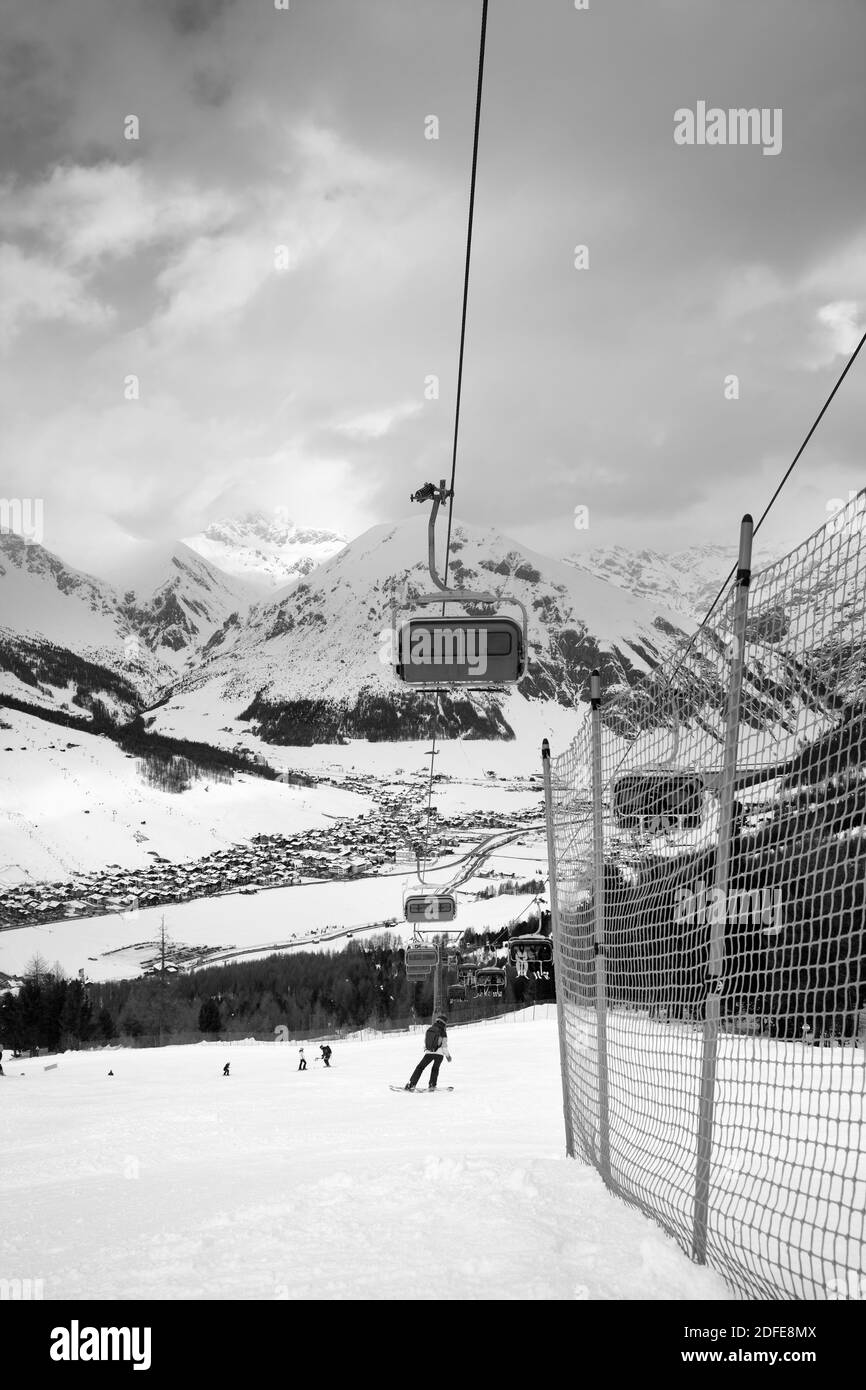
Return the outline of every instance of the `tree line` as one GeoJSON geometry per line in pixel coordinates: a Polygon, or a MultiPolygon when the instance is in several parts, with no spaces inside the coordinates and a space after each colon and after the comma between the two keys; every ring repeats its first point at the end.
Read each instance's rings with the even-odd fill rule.
{"type": "MultiPolygon", "coordinates": [[[[20,990],[0,994],[0,1045],[22,1051],[43,1048],[54,1051],[107,1042],[159,1038],[164,1042],[189,1040],[191,1036],[268,1035],[282,1025],[292,1034],[327,1033],[393,1024],[413,1017],[428,1018],[433,1010],[433,979],[415,983],[406,980],[404,949],[387,934],[361,943],[352,942],[338,952],[294,952],[202,968],[190,973],[164,971],[133,979],[91,983],[65,977],[63,970],[36,956],[29,964],[20,990]]],[[[467,933],[464,949],[501,945],[504,933],[500,932],[467,933]]],[[[530,1001],[527,982],[510,978],[503,1006],[530,1001]]]]}

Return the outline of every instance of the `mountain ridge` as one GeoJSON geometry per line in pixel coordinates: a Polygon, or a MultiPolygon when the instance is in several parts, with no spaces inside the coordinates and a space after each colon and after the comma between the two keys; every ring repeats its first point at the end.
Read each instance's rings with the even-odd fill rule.
{"type": "Polygon", "coordinates": [[[185,539],[184,544],[226,574],[245,581],[265,595],[311,573],[317,566],[337,553],[346,544],[347,538],[340,532],[319,528],[298,526],[289,516],[286,507],[277,507],[270,513],[248,512],[236,518],[219,519],[210,523],[203,531],[185,539]]]}

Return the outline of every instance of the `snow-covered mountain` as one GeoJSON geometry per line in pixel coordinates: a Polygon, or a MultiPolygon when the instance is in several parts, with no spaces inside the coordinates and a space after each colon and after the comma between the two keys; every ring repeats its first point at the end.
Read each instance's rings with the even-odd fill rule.
{"type": "Polygon", "coordinates": [[[245,613],[257,597],[256,587],[220,571],[182,542],[175,547],[169,563],[169,574],[146,599],[133,599],[126,609],[143,644],[163,662],[179,672],[196,660],[197,654],[218,629],[222,628],[231,615],[245,613]]]}
{"type": "Polygon", "coordinates": [[[270,514],[250,513],[240,518],[214,521],[202,532],[187,538],[185,544],[220,570],[266,593],[306,576],[320,564],[337,554],[346,545],[346,536],[334,531],[299,527],[290,519],[285,508],[279,507],[270,514]]]}
{"type": "MultiPolygon", "coordinates": [[[[599,547],[565,556],[565,562],[637,595],[656,601],[692,620],[700,620],[706,612],[737,560],[737,548],[729,545],[703,544],[666,554],[651,549],[631,550],[622,546],[599,547]]],[[[756,549],[754,560],[755,569],[760,569],[771,557],[756,549]]]]}
{"type": "Polygon", "coordinates": [[[36,704],[69,708],[97,700],[118,712],[130,714],[143,703],[153,699],[196,659],[200,649],[234,612],[245,612],[254,594],[245,584],[222,574],[180,543],[167,563],[168,575],[150,592],[140,596],[130,589],[121,594],[112,585],[73,568],[39,544],[27,544],[19,535],[4,533],[0,535],[0,693],[36,704]]]}
{"type": "MultiPolygon", "coordinates": [[[[426,566],[427,524],[424,518],[374,527],[271,601],[255,605],[244,619],[231,618],[203,648],[201,665],[182,678],[170,696],[153,714],[155,728],[203,734],[203,720],[214,727],[239,719],[276,743],[330,742],[348,736],[394,739],[426,737],[434,706],[430,696],[400,687],[391,668],[389,642],[392,597],[411,612],[413,596],[432,587],[426,566]]],[[[681,628],[670,610],[556,560],[535,554],[493,530],[456,526],[449,579],[461,587],[509,592],[522,600],[530,614],[530,671],[515,695],[442,695],[439,728],[445,736],[510,737],[508,702],[552,700],[575,709],[586,696],[589,670],[599,665],[606,687],[629,684],[654,666],[681,628]]]]}
{"type": "Polygon", "coordinates": [[[144,697],[151,697],[171,676],[173,671],[143,644],[119,594],[109,584],[73,568],[38,544],[27,544],[19,535],[4,533],[0,535],[0,693],[37,705],[60,707],[86,706],[96,699],[115,712],[131,714],[144,697]]]}

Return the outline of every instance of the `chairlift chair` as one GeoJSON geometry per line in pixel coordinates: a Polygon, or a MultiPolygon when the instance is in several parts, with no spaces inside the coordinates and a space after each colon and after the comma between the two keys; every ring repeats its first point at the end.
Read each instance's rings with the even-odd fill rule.
{"type": "Polygon", "coordinates": [[[404,917],[407,922],[414,924],[447,922],[455,920],[457,913],[456,899],[453,894],[445,892],[426,891],[419,889],[408,892],[404,897],[404,917]]]}
{"type": "Polygon", "coordinates": [[[675,713],[671,732],[671,744],[667,756],[658,759],[655,766],[618,774],[611,780],[610,799],[611,811],[615,822],[623,829],[653,833],[659,830],[697,830],[703,825],[706,779],[702,773],[682,767],[679,751],[682,731],[679,716],[675,713]]]}
{"type": "Polygon", "coordinates": [[[507,980],[506,971],[500,967],[482,967],[477,971],[475,987],[478,994],[496,997],[500,997],[505,991],[507,980]]]}
{"type": "Polygon", "coordinates": [[[483,691],[496,691],[519,682],[528,672],[528,615],[525,605],[514,597],[464,589],[450,589],[438,576],[435,559],[435,522],[439,507],[450,495],[443,479],[437,491],[431,483],[414,495],[412,500],[433,500],[428,527],[428,567],[436,591],[418,596],[414,603],[421,607],[443,605],[442,615],[415,614],[401,617],[395,604],[391,612],[395,674],[405,684],[423,688],[458,686],[483,691]],[[488,611],[446,617],[443,607],[447,604],[488,611]],[[520,609],[520,619],[498,611],[503,604],[520,609]]]}
{"type": "Polygon", "coordinates": [[[411,945],[406,947],[405,954],[405,967],[407,979],[413,981],[426,979],[439,962],[439,951],[436,946],[418,945],[411,945]]]}
{"type": "Polygon", "coordinates": [[[553,953],[552,942],[550,938],[537,933],[512,937],[508,942],[509,963],[516,966],[519,960],[525,960],[530,968],[551,963],[553,953]]]}
{"type": "Polygon", "coordinates": [[[610,801],[613,818],[620,828],[628,830],[653,830],[671,828],[685,830],[696,830],[703,824],[705,779],[697,772],[662,767],[657,769],[623,773],[612,779],[610,801]]]}

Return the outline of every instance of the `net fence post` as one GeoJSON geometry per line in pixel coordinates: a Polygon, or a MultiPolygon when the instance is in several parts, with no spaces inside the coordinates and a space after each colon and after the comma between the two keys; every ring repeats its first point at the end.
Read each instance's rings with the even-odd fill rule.
{"type": "Polygon", "coordinates": [[[605,1184],[610,1186],[608,1074],[607,1036],[607,990],[605,948],[604,863],[604,838],[602,760],[601,691],[600,673],[595,669],[590,676],[592,810],[594,943],[598,1105],[599,1130],[598,1167],[605,1184]]]}
{"type": "Polygon", "coordinates": [[[726,714],[724,755],[720,794],[719,827],[715,866],[713,900],[710,912],[704,1005],[703,1043],[697,1132],[693,1237],[693,1259],[700,1264],[706,1264],[717,1056],[721,1010],[735,786],[737,770],[740,715],[752,550],[753,518],[747,513],[741,521],[738,565],[734,595],[733,630],[730,646],[730,674],[726,714]]]}
{"type": "Polygon", "coordinates": [[[563,954],[559,914],[551,766],[549,741],[544,739],[542,745],[542,756],[550,896],[551,923],[553,944],[557,1017],[559,1041],[563,1107],[567,1156],[574,1158],[574,1145],[568,1074],[568,1061],[564,1001],[566,975],[563,954]]]}

